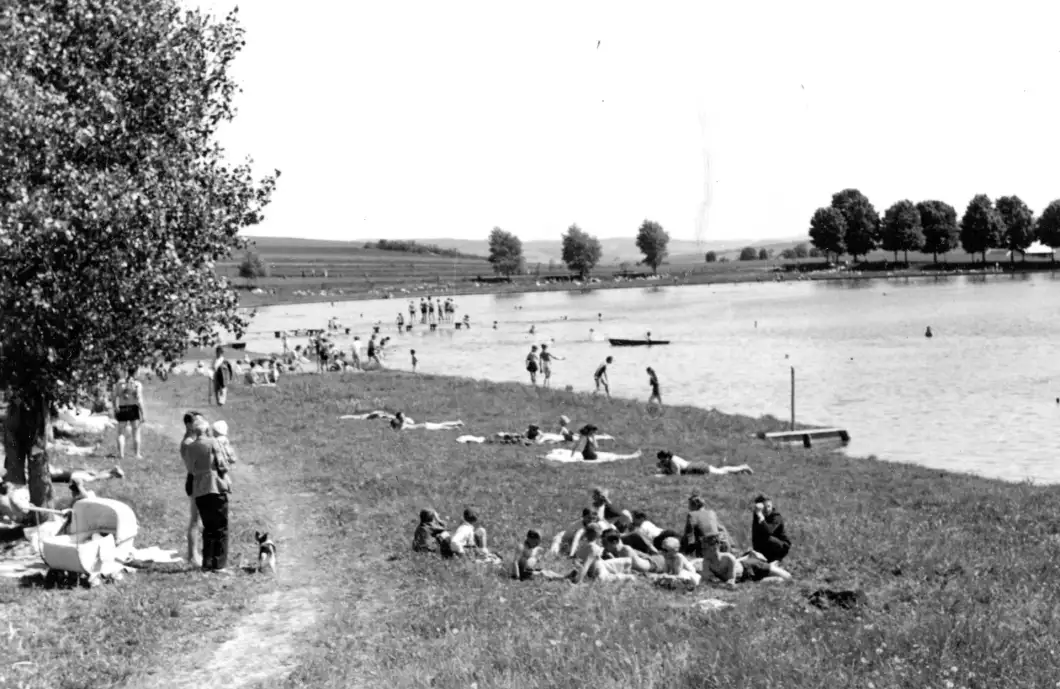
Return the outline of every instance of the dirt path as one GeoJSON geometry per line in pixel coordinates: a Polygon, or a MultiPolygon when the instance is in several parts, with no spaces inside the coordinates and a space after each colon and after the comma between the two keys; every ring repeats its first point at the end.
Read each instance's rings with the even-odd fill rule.
{"type": "MultiPolygon", "coordinates": [[[[131,689],[188,689],[206,686],[247,687],[263,682],[278,683],[297,665],[296,650],[301,633],[312,626],[324,608],[321,588],[307,586],[298,579],[317,569],[308,544],[298,537],[296,525],[302,523],[300,518],[311,496],[293,496],[278,489],[273,491],[277,527],[273,539],[286,545],[278,556],[279,564],[275,590],[258,596],[250,607],[252,612],[243,617],[208,658],[201,652],[192,657],[171,659],[149,677],[127,685],[131,689]]],[[[171,408],[162,403],[149,402],[147,431],[173,439],[174,449],[183,437],[182,410],[171,408]]]]}

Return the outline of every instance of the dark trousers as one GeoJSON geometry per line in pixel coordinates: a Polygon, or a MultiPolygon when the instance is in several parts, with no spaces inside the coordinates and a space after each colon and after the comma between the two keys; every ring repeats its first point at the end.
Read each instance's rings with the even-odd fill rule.
{"type": "Polygon", "coordinates": [[[227,567],[228,541],[228,494],[209,494],[196,498],[196,503],[203,526],[202,552],[202,566],[203,570],[220,569],[227,567]]]}
{"type": "Polygon", "coordinates": [[[770,536],[767,540],[762,540],[754,544],[756,550],[761,554],[770,562],[778,562],[784,559],[788,553],[790,548],[790,544],[775,537],[770,536]]]}

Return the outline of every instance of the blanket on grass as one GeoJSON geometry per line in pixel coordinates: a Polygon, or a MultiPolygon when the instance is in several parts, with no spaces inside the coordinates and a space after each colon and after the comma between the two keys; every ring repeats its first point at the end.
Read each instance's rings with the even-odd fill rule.
{"type": "Polygon", "coordinates": [[[641,451],[639,450],[631,454],[619,454],[608,452],[597,452],[597,459],[593,460],[588,460],[584,459],[581,452],[573,452],[567,449],[556,448],[552,450],[546,455],[542,456],[544,459],[564,463],[569,463],[582,462],[590,464],[597,464],[637,458],[641,456],[641,451]]]}

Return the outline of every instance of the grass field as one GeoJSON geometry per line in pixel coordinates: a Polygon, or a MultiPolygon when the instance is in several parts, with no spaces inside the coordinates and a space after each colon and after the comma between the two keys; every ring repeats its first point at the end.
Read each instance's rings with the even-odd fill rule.
{"type": "MultiPolygon", "coordinates": [[[[689,408],[669,408],[662,417],[647,415],[642,404],[504,384],[383,372],[379,374],[287,377],[278,388],[234,388],[224,414],[242,458],[233,499],[233,550],[253,556],[250,533],[266,526],[279,534],[281,577],[249,575],[223,580],[163,567],[93,591],[0,587],[0,605],[13,625],[2,671],[11,687],[194,686],[202,677],[176,682],[178,666],[194,665],[243,687],[668,687],[1054,687],[1059,673],[1060,488],[998,482],[817,450],[770,448],[750,435],[782,424],[689,408]],[[660,526],[681,527],[687,495],[699,490],[742,545],[748,545],[751,496],[769,492],[786,518],[795,546],[785,564],[796,580],[780,586],[741,584],[735,592],[706,582],[693,592],[663,591],[641,581],[620,584],[516,583],[492,569],[409,552],[418,509],[434,506],[452,524],[466,505],[476,507],[495,549],[507,559],[528,528],[540,528],[547,538],[576,518],[595,485],[609,486],[615,501],[630,509],[644,508],[660,526]],[[382,421],[338,421],[339,415],[375,409],[405,410],[416,421],[462,419],[472,434],[521,429],[530,421],[551,423],[561,412],[617,435],[616,449],[642,448],[643,459],[596,466],[552,464],[537,458],[539,448],[457,444],[453,432],[393,431],[382,421]],[[664,446],[690,459],[752,465],[754,476],[655,478],[650,456],[664,446]],[[862,589],[869,603],[859,610],[818,610],[806,600],[818,588],[862,589]],[[695,610],[694,601],[720,597],[736,607],[709,614],[695,610]],[[252,672],[275,656],[289,659],[278,676],[252,672]]],[[[155,433],[148,442],[148,460],[127,466],[129,477],[100,493],[131,501],[142,521],[138,544],[180,548],[186,506],[174,438],[155,433]]],[[[178,377],[148,386],[151,420],[172,436],[181,409],[203,407],[206,380],[178,377]]]]}
{"type": "MultiPolygon", "coordinates": [[[[240,289],[241,306],[250,307],[282,303],[430,295],[569,290],[571,283],[547,284],[542,278],[570,275],[560,261],[533,263],[528,266],[534,274],[515,277],[513,284],[477,284],[474,278],[493,276],[492,267],[487,261],[362,248],[364,244],[293,239],[259,238],[258,251],[271,269],[271,276],[249,282],[237,277],[239,257],[219,265],[218,270],[231,278],[240,289]],[[261,293],[250,292],[253,287],[261,288],[261,293]]],[[[804,274],[808,279],[849,279],[857,277],[886,277],[883,263],[893,258],[889,252],[873,252],[866,259],[876,266],[860,275],[812,270],[824,266],[824,259],[738,261],[739,249],[718,254],[733,260],[706,264],[702,254],[677,254],[660,267],[664,283],[684,285],[774,280],[775,270],[798,265],[811,271],[804,274]]],[[[644,271],[645,267],[605,256],[592,275],[601,280],[591,288],[644,287],[643,281],[613,282],[613,275],[623,270],[644,271]]],[[[910,253],[910,268],[888,268],[896,276],[937,275],[931,255],[910,253]]],[[[950,270],[981,270],[983,266],[961,251],[939,259],[950,270]]],[[[1048,259],[1030,259],[1016,263],[1016,270],[1051,269],[1048,259]]],[[[998,263],[1007,271],[1011,264],[1001,256],[988,253],[988,264],[998,263]]]]}

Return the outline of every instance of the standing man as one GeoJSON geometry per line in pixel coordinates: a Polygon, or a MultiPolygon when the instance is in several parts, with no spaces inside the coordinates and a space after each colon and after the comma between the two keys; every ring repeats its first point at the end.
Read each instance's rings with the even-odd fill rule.
{"type": "Polygon", "coordinates": [[[421,318],[421,324],[427,324],[427,312],[428,310],[426,300],[421,296],[420,306],[421,318]]]}
{"type": "Polygon", "coordinates": [[[656,373],[652,367],[647,367],[646,370],[649,376],[649,383],[651,387],[651,394],[648,401],[649,408],[653,402],[657,402],[660,408],[663,406],[660,391],[660,385],[656,373]]]}
{"type": "Polygon", "coordinates": [[[359,370],[363,370],[363,366],[362,362],[364,353],[363,348],[363,344],[359,337],[360,336],[355,336],[351,345],[352,355],[352,363],[353,367],[359,370]]]}
{"type": "Polygon", "coordinates": [[[136,459],[142,459],[141,450],[141,433],[140,426],[144,419],[144,409],[143,386],[141,382],[136,379],[137,367],[130,367],[127,372],[127,377],[116,385],[113,394],[113,405],[116,411],[115,416],[118,423],[117,430],[117,443],[119,464],[124,460],[125,446],[125,431],[127,427],[131,429],[133,440],[133,447],[136,459]]]}
{"type": "Polygon", "coordinates": [[[413,300],[410,300],[408,306],[409,319],[408,320],[409,325],[414,324],[415,314],[415,304],[413,300]]]}
{"type": "Polygon", "coordinates": [[[222,346],[218,346],[215,351],[216,355],[213,365],[213,390],[215,402],[218,406],[224,406],[227,395],[227,386],[233,376],[233,372],[231,364],[224,358],[224,350],[222,346]]]}
{"type": "Polygon", "coordinates": [[[611,399],[608,374],[608,366],[613,363],[613,356],[608,356],[604,362],[595,370],[594,377],[596,387],[594,395],[599,393],[602,387],[605,392],[609,400],[611,399]]]}
{"type": "Polygon", "coordinates": [[[548,344],[542,344],[540,356],[541,370],[543,374],[543,383],[546,388],[550,385],[551,374],[552,370],[551,365],[552,360],[563,360],[563,358],[555,355],[548,350],[548,344]]]}

